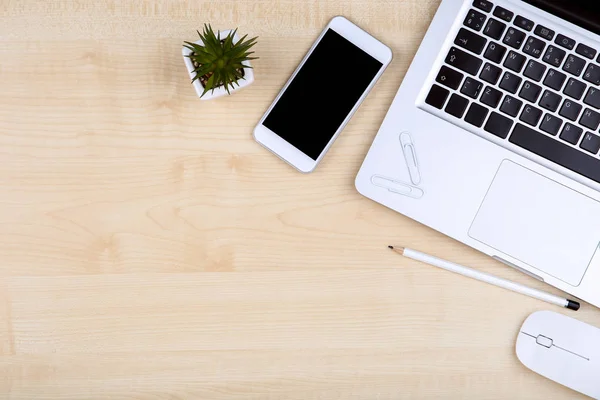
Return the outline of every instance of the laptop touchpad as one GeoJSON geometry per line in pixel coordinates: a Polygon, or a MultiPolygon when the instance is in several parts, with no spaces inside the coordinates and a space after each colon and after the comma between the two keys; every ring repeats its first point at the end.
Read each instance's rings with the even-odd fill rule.
{"type": "Polygon", "coordinates": [[[483,243],[569,284],[575,286],[579,285],[600,241],[600,203],[595,200],[506,159],[501,165],[469,230],[469,236],[483,243]]]}

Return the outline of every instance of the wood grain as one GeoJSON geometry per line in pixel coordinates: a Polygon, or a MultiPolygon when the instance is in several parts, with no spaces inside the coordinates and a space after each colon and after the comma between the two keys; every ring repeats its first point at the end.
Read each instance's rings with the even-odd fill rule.
{"type": "MultiPolygon", "coordinates": [[[[83,1],[9,1],[0,2],[0,236],[0,399],[125,399],[148,400],[201,399],[572,399],[577,395],[525,369],[513,355],[517,329],[529,313],[553,306],[419,264],[386,250],[387,244],[402,244],[546,290],[555,291],[433,231],[361,197],[354,189],[353,179],[438,5],[438,1],[339,0],[83,1]],[[300,175],[253,142],[250,131],[328,19],[341,13],[393,47],[394,61],[317,170],[311,175],[300,175]],[[180,54],[182,40],[191,40],[204,22],[258,36],[255,84],[232,97],[200,103],[188,81],[180,54]]],[[[585,303],[577,318],[600,326],[600,311],[585,303]]]]}

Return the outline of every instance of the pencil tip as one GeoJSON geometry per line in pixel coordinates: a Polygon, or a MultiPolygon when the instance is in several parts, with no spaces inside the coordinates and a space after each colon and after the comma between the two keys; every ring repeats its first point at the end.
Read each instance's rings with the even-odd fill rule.
{"type": "Polygon", "coordinates": [[[401,246],[395,246],[389,245],[388,248],[401,255],[404,255],[405,248],[401,246]]]}

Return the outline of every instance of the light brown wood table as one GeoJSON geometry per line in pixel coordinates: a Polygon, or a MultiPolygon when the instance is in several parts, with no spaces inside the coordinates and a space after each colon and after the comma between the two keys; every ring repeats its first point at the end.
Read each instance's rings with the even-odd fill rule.
{"type": "MultiPolygon", "coordinates": [[[[531,311],[546,309],[569,313],[551,305],[405,259],[385,248],[389,244],[401,244],[529,285],[560,293],[440,234],[358,195],[352,182],[437,7],[438,0],[400,0],[28,1],[4,0],[0,6],[0,399],[135,399],[139,400],[228,399],[574,399],[578,395],[527,370],[515,357],[514,344],[518,328],[531,311]],[[395,59],[315,173],[300,175],[253,141],[252,128],[328,20],[338,14],[346,16],[393,48],[395,59]],[[205,21],[220,29],[239,27],[240,32],[259,36],[254,85],[228,98],[203,103],[195,97],[181,58],[182,40],[193,40],[205,21]]],[[[600,311],[584,303],[577,318],[600,326],[600,311]]]]}

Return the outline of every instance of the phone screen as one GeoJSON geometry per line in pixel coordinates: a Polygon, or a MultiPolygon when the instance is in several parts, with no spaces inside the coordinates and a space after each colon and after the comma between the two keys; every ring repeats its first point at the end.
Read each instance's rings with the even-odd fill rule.
{"type": "Polygon", "coordinates": [[[265,126],[312,159],[317,159],[382,67],[384,65],[333,30],[328,29],[309,57],[295,76],[263,122],[265,126]]]}

